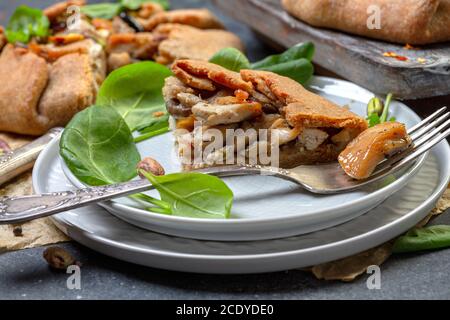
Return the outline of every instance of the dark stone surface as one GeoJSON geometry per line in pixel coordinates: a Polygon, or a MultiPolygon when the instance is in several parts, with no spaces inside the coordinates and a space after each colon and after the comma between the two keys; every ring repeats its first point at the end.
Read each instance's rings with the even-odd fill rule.
{"type": "MultiPolygon", "coordinates": [[[[134,265],[107,257],[74,243],[61,245],[71,252],[83,264],[81,268],[81,290],[68,290],[66,284],[68,273],[52,271],[42,257],[44,248],[40,248],[0,254],[0,299],[450,299],[450,281],[448,273],[450,266],[450,250],[443,250],[418,254],[394,255],[381,268],[381,290],[368,290],[366,284],[368,274],[351,283],[317,281],[311,274],[301,271],[292,271],[268,274],[235,276],[186,274],[153,269],[134,265]]],[[[257,59],[271,52],[269,48],[256,39],[250,30],[242,25],[227,19],[219,13],[230,29],[237,33],[244,39],[251,59],[257,59]]],[[[15,1],[0,2],[0,23],[4,24],[8,15],[16,5],[25,3],[44,6],[52,1],[15,1]]],[[[174,2],[174,7],[189,7],[209,5],[208,1],[187,0],[174,2]]],[[[446,214],[437,219],[434,223],[442,224],[450,222],[450,216],[446,214]]]]}

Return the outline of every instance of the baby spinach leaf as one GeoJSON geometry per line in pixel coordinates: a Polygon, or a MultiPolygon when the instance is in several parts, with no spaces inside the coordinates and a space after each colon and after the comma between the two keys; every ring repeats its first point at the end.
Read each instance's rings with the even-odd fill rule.
{"type": "Polygon", "coordinates": [[[304,43],[300,43],[290,48],[281,54],[269,56],[265,58],[260,61],[253,63],[251,67],[253,69],[260,69],[274,66],[275,65],[284,63],[300,59],[306,59],[311,61],[314,55],[315,51],[315,45],[311,42],[306,42],[304,43]]]}
{"type": "Polygon", "coordinates": [[[159,192],[162,200],[170,205],[172,214],[178,216],[182,216],[196,218],[201,218],[220,219],[229,218],[233,200],[233,193],[223,181],[217,177],[199,173],[178,173],[161,176],[157,176],[141,171],[159,192]]]}
{"type": "Polygon", "coordinates": [[[314,68],[312,64],[309,60],[305,59],[298,59],[300,60],[295,60],[269,66],[261,68],[258,70],[268,71],[284,76],[288,77],[302,84],[306,84],[311,77],[313,76],[314,72],[314,68]]]}
{"type": "Polygon", "coordinates": [[[147,61],[128,65],[113,71],[102,84],[97,97],[97,105],[108,106],[116,109],[125,120],[132,131],[134,131],[140,126],[146,123],[152,119],[155,112],[161,111],[165,111],[165,103],[162,94],[165,79],[171,75],[170,69],[154,62],[147,61]]]}
{"type": "Polygon", "coordinates": [[[60,154],[71,171],[80,181],[92,186],[96,186],[129,181],[136,176],[136,166],[140,159],[140,155],[133,140],[131,132],[128,126],[120,115],[115,109],[101,106],[91,106],[76,115],[66,127],[62,135],[60,143],[60,154]]]}
{"type": "Polygon", "coordinates": [[[250,63],[248,59],[242,52],[237,49],[233,48],[224,48],[218,52],[211,58],[209,62],[219,65],[223,67],[232,71],[238,72],[242,69],[250,69],[250,63]]]}
{"type": "Polygon", "coordinates": [[[121,4],[126,8],[132,10],[136,10],[140,8],[142,4],[148,3],[150,2],[160,4],[164,9],[168,10],[170,6],[168,0],[121,0],[121,4]]]}
{"type": "Polygon", "coordinates": [[[368,123],[369,128],[370,128],[378,124],[380,124],[380,118],[378,114],[377,113],[373,113],[367,117],[368,123]]]}
{"type": "Polygon", "coordinates": [[[410,231],[405,235],[398,238],[394,244],[393,251],[397,253],[411,252],[443,248],[450,247],[450,225],[437,225],[423,228],[417,228],[410,231]]]}
{"type": "Polygon", "coordinates": [[[48,35],[49,31],[50,23],[47,17],[43,14],[42,10],[36,9],[24,5],[20,5],[15,11],[12,15],[10,19],[5,32],[7,39],[10,43],[14,43],[19,42],[27,44],[33,36],[44,37],[48,35]]]}
{"type": "Polygon", "coordinates": [[[91,18],[111,19],[117,16],[118,16],[123,9],[122,5],[119,3],[98,3],[100,4],[96,4],[86,5],[81,7],[81,12],[91,18]]]}
{"type": "Polygon", "coordinates": [[[168,112],[165,112],[164,115],[160,116],[156,116],[151,119],[145,123],[137,127],[136,130],[140,132],[141,133],[148,133],[148,132],[153,130],[157,127],[164,126],[169,126],[169,116],[168,112]]]}

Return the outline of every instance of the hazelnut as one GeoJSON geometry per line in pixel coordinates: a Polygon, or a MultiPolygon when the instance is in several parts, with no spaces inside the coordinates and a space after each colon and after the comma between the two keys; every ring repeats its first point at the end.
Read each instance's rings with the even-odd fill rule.
{"type": "MultiPolygon", "coordinates": [[[[137,168],[138,171],[143,170],[143,171],[148,172],[156,176],[160,176],[165,175],[165,171],[163,167],[155,160],[153,158],[147,157],[146,157],[138,163],[137,168]]],[[[139,175],[141,178],[145,178],[140,172],[139,175]]]]}
{"type": "Polygon", "coordinates": [[[48,262],[49,266],[55,269],[64,270],[68,268],[69,266],[77,264],[77,263],[74,257],[68,252],[64,249],[60,247],[49,247],[44,251],[43,255],[44,259],[48,262]]]}

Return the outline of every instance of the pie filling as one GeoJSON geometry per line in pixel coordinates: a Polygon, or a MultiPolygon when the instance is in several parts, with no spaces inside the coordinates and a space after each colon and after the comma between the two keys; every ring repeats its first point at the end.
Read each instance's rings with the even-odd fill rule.
{"type": "Polygon", "coordinates": [[[269,155],[275,143],[274,136],[278,138],[276,143],[279,153],[279,166],[285,168],[291,168],[299,165],[335,161],[339,153],[359,134],[360,130],[351,128],[293,126],[286,120],[284,112],[285,103],[276,98],[269,90],[264,90],[264,86],[257,86],[250,91],[234,90],[218,84],[206,78],[196,78],[196,87],[200,87],[205,89],[194,88],[185,84],[176,77],[171,77],[166,80],[166,84],[163,90],[166,101],[166,107],[171,116],[171,123],[175,133],[178,149],[181,155],[187,150],[199,146],[208,154],[203,154],[204,163],[196,166],[215,165],[224,164],[232,152],[237,160],[237,155],[244,155],[247,161],[251,150],[255,148],[264,148],[269,155]],[[246,136],[244,145],[224,138],[221,148],[217,148],[217,142],[209,133],[209,129],[217,129],[227,138],[227,129],[233,129],[235,136],[248,134],[248,129],[253,129],[259,133],[261,129],[266,129],[265,134],[258,134],[256,139],[252,139],[246,136]],[[202,134],[200,140],[195,135],[202,129],[202,134]],[[212,142],[216,143],[216,148],[207,148],[212,142]]]}

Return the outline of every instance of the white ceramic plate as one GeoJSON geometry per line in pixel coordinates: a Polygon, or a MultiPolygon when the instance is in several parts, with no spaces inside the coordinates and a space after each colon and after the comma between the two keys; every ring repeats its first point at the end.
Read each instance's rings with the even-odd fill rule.
{"type": "MultiPolygon", "coordinates": [[[[401,190],[375,209],[347,223],[325,230],[305,235],[275,240],[236,242],[226,242],[204,241],[173,237],[137,228],[113,216],[98,206],[91,206],[62,213],[54,217],[54,221],[60,229],[70,237],[86,246],[105,254],[122,260],[147,266],[171,270],[187,272],[226,274],[271,272],[304,267],[326,262],[345,257],[381,244],[408,230],[427,215],[447,187],[450,175],[450,148],[445,141],[436,147],[419,173],[401,190]]],[[[33,186],[37,194],[75,188],[64,176],[58,156],[58,147],[54,144],[41,153],[33,172],[33,186]]]]}
{"type": "MultiPolygon", "coordinates": [[[[151,213],[138,203],[128,198],[123,198],[103,203],[102,206],[117,217],[137,226],[153,231],[188,238],[223,241],[259,240],[280,238],[312,232],[337,225],[350,220],[368,211],[402,188],[418,171],[425,160],[425,156],[409,170],[398,175],[395,181],[390,180],[390,184],[382,182],[357,191],[338,195],[322,196],[309,193],[293,183],[285,181],[269,176],[256,176],[225,178],[225,182],[232,189],[235,196],[232,212],[232,219],[222,220],[197,219],[164,215],[151,213]]],[[[316,76],[310,87],[316,92],[340,105],[348,105],[353,112],[365,116],[366,106],[373,94],[358,86],[346,81],[316,76]]],[[[179,172],[181,167],[174,150],[173,134],[169,133],[140,143],[138,147],[142,156],[151,156],[160,162],[168,173],[179,172]]],[[[399,121],[410,127],[421,120],[411,109],[401,103],[397,102],[392,104],[391,111],[399,121]]],[[[85,187],[63,163],[63,171],[73,185],[79,188],[85,187]]],[[[150,191],[150,195],[158,197],[157,191],[150,191]]],[[[53,145],[59,143],[54,140],[53,145]]]]}

